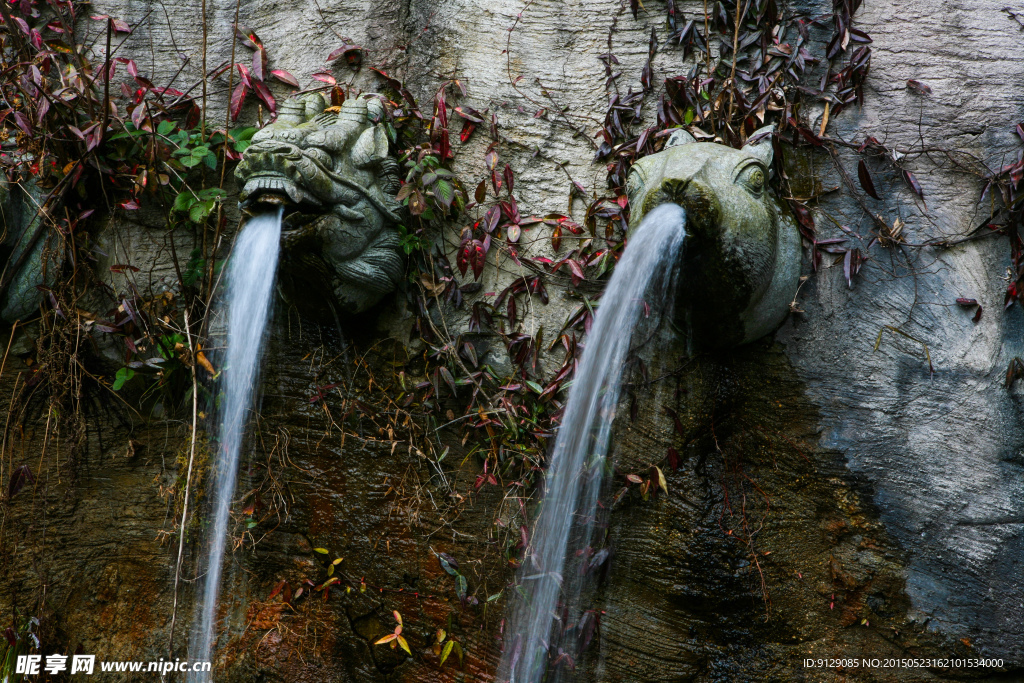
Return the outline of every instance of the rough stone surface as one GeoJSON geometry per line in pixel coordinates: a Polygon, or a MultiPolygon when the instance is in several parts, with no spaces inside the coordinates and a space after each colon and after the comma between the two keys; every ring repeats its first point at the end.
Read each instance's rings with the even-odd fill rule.
{"type": "MultiPolygon", "coordinates": [[[[801,287],[795,312],[772,339],[689,364],[666,353],[662,363],[680,379],[644,396],[640,422],[624,426],[619,453],[622,472],[660,463],[669,444],[682,453],[680,470],[668,474],[669,496],[628,500],[611,515],[617,550],[599,597],[606,612],[598,661],[583,662],[594,680],[919,680],[984,677],[985,673],[911,670],[805,671],[802,657],[981,656],[1004,658],[1008,670],[1024,668],[1024,435],[1020,385],[1007,391],[1002,380],[1010,359],[1024,355],[1022,311],[1002,308],[1009,251],[1003,238],[987,238],[944,249],[875,246],[849,288],[841,265],[828,262],[801,287]],[[763,524],[755,542],[763,566],[751,568],[737,492],[763,524]],[[985,309],[977,324],[955,298],[976,298],[985,309]],[[672,406],[680,416],[680,428],[661,409],[672,406]]],[[[487,680],[497,661],[501,600],[475,612],[455,607],[451,581],[431,552],[448,552],[467,565],[472,593],[483,602],[507,580],[492,551],[505,540],[493,519],[509,512],[495,493],[467,497],[477,470],[455,430],[439,437],[454,444],[441,474],[415,453],[392,448],[371,418],[343,442],[335,418],[351,408],[333,396],[310,403],[321,387],[342,377],[339,340],[285,312],[279,316],[268,358],[262,458],[286,437],[293,464],[284,491],[291,515],[233,556],[232,600],[225,607],[227,681],[487,680]],[[277,581],[325,580],[319,544],[344,557],[346,576],[366,579],[370,591],[285,616],[264,604],[277,581]],[[466,669],[439,669],[429,648],[432,631],[442,624],[467,645],[466,669]],[[371,642],[394,627],[390,609],[402,610],[415,655],[410,660],[371,642]],[[409,499],[417,476],[450,504],[409,499]]],[[[286,68],[307,84],[343,35],[368,48],[368,61],[402,77],[426,103],[443,77],[463,80],[472,107],[497,113],[524,214],[565,210],[570,176],[592,190],[604,182],[590,142],[605,112],[604,65],[595,57],[613,47],[626,81],[636,83],[663,6],[656,0],[636,22],[618,0],[310,3],[248,2],[237,4],[238,18],[264,38],[273,68],[286,68]]],[[[1018,76],[1024,50],[1021,28],[992,2],[869,2],[858,11],[857,24],[875,40],[865,103],[832,119],[828,131],[852,142],[870,134],[900,151],[924,189],[922,202],[880,158],[868,162],[883,201],[858,193],[869,212],[904,222],[907,243],[963,235],[987,219],[978,173],[1016,158],[1020,143],[1012,135],[1024,107],[1018,76]],[[910,77],[930,85],[930,96],[905,88],[910,77]]],[[[89,651],[155,657],[165,653],[172,557],[157,536],[171,515],[152,481],[173,466],[157,459],[164,432],[147,428],[144,456],[88,459],[66,501],[46,501],[52,548],[88,558],[73,571],[17,552],[5,566],[4,608],[25,590],[49,586],[54,611],[89,651]]],[[[197,84],[203,60],[199,5],[127,0],[98,0],[90,10],[142,23],[119,49],[155,80],[172,75],[189,58],[174,87],[197,84]]],[[[850,191],[827,192],[847,182],[824,151],[785,159],[798,196],[821,195],[817,220],[823,238],[867,234],[871,222],[850,191]]],[[[407,340],[409,315],[401,301],[385,301],[372,318],[357,318],[353,350],[361,353],[386,337],[407,340]]],[[[126,256],[157,264],[156,278],[170,278],[165,235],[143,226],[121,227],[126,256]]],[[[209,0],[207,69],[230,60],[235,3],[209,0]]],[[[548,306],[531,305],[524,332],[559,328],[575,302],[554,285],[548,306]]],[[[24,493],[5,509],[5,548],[35,520],[24,493]]],[[[459,173],[477,180],[488,139],[478,134],[455,153],[459,173]]],[[[501,259],[483,275],[484,291],[497,291],[520,274],[511,260],[501,259]]],[[[227,74],[214,79],[207,96],[215,120],[225,116],[227,74]]],[[[333,73],[369,93],[378,85],[372,73],[336,66],[333,73]]],[[[29,461],[42,445],[44,413],[17,456],[29,461]]],[[[671,50],[655,61],[655,79],[681,69],[671,50]]],[[[858,157],[841,151],[838,160],[853,178],[858,157]]],[[[409,360],[376,352],[374,368],[409,360]]],[[[831,3],[806,3],[817,15],[831,12],[831,3]]],[[[700,3],[676,3],[690,16],[700,3]]],[[[11,394],[9,368],[0,394],[11,394]]],[[[242,116],[257,120],[254,104],[242,116]]]]}

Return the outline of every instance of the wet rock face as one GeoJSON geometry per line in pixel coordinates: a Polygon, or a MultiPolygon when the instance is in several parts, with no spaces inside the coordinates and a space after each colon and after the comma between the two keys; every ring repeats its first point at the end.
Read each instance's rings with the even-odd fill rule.
{"type": "Polygon", "coordinates": [[[282,237],[281,286],[286,298],[308,314],[332,320],[331,306],[337,314],[354,314],[366,310],[395,288],[403,269],[397,226],[399,205],[393,198],[398,189],[397,162],[389,156],[389,143],[383,122],[383,104],[377,99],[350,99],[336,112],[325,112],[326,102],[318,93],[301,100],[286,103],[278,120],[257,132],[234,173],[242,187],[238,199],[251,211],[283,209],[284,217],[282,237]]]}
{"type": "Polygon", "coordinates": [[[634,229],[651,209],[665,202],[677,203],[686,210],[687,234],[676,299],[681,318],[695,348],[718,348],[750,342],[774,330],[782,321],[796,292],[801,262],[800,236],[788,212],[784,212],[767,183],[773,158],[770,128],[751,136],[755,143],[738,150],[714,143],[698,143],[684,130],[672,135],[664,151],[637,161],[629,176],[628,193],[633,210],[630,223],[634,229]]]}
{"type": "MultiPolygon", "coordinates": [[[[915,656],[978,656],[967,644],[928,631],[915,621],[905,590],[906,554],[881,522],[868,481],[850,475],[840,454],[817,446],[816,413],[781,349],[763,341],[723,354],[712,354],[689,360],[663,353],[649,374],[666,378],[638,390],[638,419],[620,425],[614,488],[623,485],[626,473],[645,477],[671,447],[679,456],[662,463],[669,489],[644,500],[634,489],[609,515],[608,537],[613,559],[593,607],[602,610],[600,644],[585,663],[595,681],[762,680],[803,680],[803,660],[831,652],[833,657],[915,656]]],[[[889,680],[935,680],[932,674],[922,670],[888,671],[889,680]]]]}

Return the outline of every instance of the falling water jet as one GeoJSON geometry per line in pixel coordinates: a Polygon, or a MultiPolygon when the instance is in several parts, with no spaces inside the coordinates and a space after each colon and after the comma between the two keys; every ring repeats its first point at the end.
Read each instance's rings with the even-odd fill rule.
{"type": "MultiPolygon", "coordinates": [[[[262,348],[270,311],[278,260],[282,215],[282,208],[272,212],[260,214],[248,221],[236,241],[229,261],[222,311],[227,317],[227,345],[223,357],[221,416],[213,497],[213,522],[207,542],[207,557],[202,569],[205,573],[201,603],[197,602],[197,624],[193,631],[189,656],[192,661],[211,661],[224,554],[227,538],[231,504],[234,493],[245,426],[255,396],[262,348]]],[[[210,673],[198,673],[189,679],[194,683],[203,683],[212,680],[210,673]]]]}
{"type": "MultiPolygon", "coordinates": [[[[505,647],[498,679],[517,683],[538,683],[545,678],[551,649],[556,646],[552,631],[561,602],[564,624],[574,624],[580,619],[580,594],[583,588],[583,572],[565,571],[568,558],[574,558],[591,545],[597,505],[614,416],[620,393],[622,372],[633,334],[648,304],[653,317],[673,310],[673,281],[685,235],[686,215],[679,205],[668,203],[651,210],[632,234],[599,304],[566,405],[565,411],[551,455],[537,517],[520,578],[520,598],[505,629],[505,647]]],[[[576,659],[575,647],[567,642],[565,654],[576,659]]]]}

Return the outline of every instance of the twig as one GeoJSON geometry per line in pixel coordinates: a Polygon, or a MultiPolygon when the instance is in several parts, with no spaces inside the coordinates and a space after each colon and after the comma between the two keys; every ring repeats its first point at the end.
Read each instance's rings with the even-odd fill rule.
{"type": "Polygon", "coordinates": [[[179,536],[179,545],[175,573],[172,613],[170,628],[168,656],[173,656],[174,633],[178,598],[178,593],[186,525],[188,517],[189,494],[190,490],[197,436],[198,400],[198,390],[196,370],[196,352],[191,333],[188,312],[186,307],[184,313],[186,335],[192,359],[192,423],[189,458],[185,486],[183,508],[179,536]]]}

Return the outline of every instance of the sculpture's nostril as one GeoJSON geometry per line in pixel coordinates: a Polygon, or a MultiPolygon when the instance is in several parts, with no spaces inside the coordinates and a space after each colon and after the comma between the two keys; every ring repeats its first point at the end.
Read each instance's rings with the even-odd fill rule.
{"type": "Polygon", "coordinates": [[[665,180],[661,188],[670,201],[682,205],[685,197],[686,189],[689,184],[689,179],[684,179],[673,178],[665,180]]]}
{"type": "Polygon", "coordinates": [[[685,188],[676,201],[686,210],[688,224],[697,231],[708,231],[718,225],[720,217],[720,208],[717,196],[710,188],[700,181],[694,181],[686,184],[685,188]]]}

